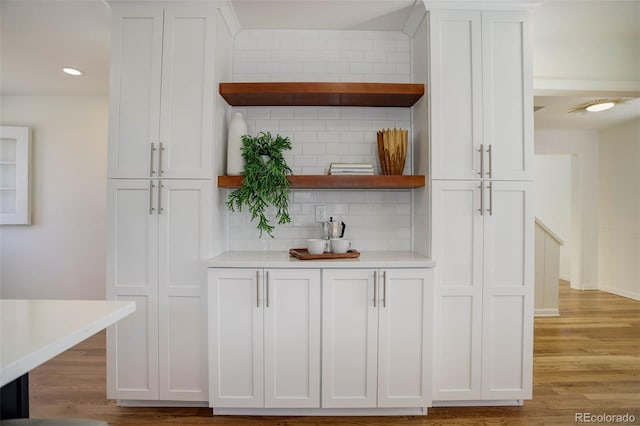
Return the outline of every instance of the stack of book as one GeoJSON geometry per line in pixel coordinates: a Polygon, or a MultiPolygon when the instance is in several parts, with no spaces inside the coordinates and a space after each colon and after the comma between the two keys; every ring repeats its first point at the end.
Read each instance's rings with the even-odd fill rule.
{"type": "Polygon", "coordinates": [[[374,175],[374,169],[372,164],[366,163],[331,163],[329,170],[329,175],[374,175]]]}

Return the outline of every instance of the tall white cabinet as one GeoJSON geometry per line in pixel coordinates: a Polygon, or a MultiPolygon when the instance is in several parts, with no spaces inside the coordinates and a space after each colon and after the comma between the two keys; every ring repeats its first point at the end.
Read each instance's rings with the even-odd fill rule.
{"type": "Polygon", "coordinates": [[[134,2],[120,3],[115,0],[112,4],[112,45],[108,177],[108,201],[107,298],[133,300],[137,305],[136,313],[108,330],[107,365],[107,394],[109,398],[124,400],[155,400],[201,402],[208,400],[206,325],[206,269],[202,261],[212,256],[211,249],[214,127],[216,86],[217,52],[231,51],[216,45],[224,21],[215,3],[183,4],[134,2]]]}
{"type": "Polygon", "coordinates": [[[429,12],[431,121],[432,239],[431,253],[438,266],[435,270],[435,309],[433,401],[457,401],[480,400],[508,401],[531,398],[532,383],[534,219],[532,201],[532,174],[533,152],[531,55],[528,14],[524,12],[434,10],[429,12]]]}

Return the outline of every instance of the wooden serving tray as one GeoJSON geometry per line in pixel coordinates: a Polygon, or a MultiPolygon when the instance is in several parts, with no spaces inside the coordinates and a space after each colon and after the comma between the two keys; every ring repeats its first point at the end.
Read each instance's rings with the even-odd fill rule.
{"type": "Polygon", "coordinates": [[[354,249],[349,250],[345,253],[330,253],[314,254],[310,254],[306,248],[293,248],[289,250],[289,254],[294,257],[301,260],[315,260],[340,259],[357,258],[360,256],[360,252],[354,249]]]}

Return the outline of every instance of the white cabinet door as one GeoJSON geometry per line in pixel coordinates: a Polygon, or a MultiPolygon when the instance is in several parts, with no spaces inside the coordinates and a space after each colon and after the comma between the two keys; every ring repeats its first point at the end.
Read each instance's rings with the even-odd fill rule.
{"type": "Polygon", "coordinates": [[[264,272],[264,352],[265,378],[264,407],[269,408],[320,408],[320,271],[316,269],[269,269],[264,272]]]}
{"type": "Polygon", "coordinates": [[[158,152],[159,169],[160,177],[203,178],[211,177],[213,136],[213,104],[216,91],[214,69],[214,62],[216,35],[216,12],[215,5],[190,5],[166,6],[164,13],[164,35],[163,40],[160,133],[159,141],[163,149],[158,152]]]}
{"type": "Polygon", "coordinates": [[[475,179],[479,177],[481,154],[479,150],[482,140],[482,63],[480,39],[481,35],[481,19],[480,12],[455,11],[435,11],[430,11],[430,81],[429,88],[431,103],[430,111],[431,115],[431,167],[430,174],[433,179],[475,179]]]}
{"type": "Polygon", "coordinates": [[[158,200],[158,243],[159,331],[159,358],[160,400],[208,401],[206,348],[206,301],[204,296],[205,270],[202,260],[208,257],[210,208],[210,182],[193,180],[164,180],[157,182],[160,187],[160,196],[158,200]]]}
{"type": "Polygon", "coordinates": [[[378,407],[425,407],[431,405],[431,333],[433,321],[431,293],[433,282],[431,269],[389,269],[380,271],[382,275],[381,301],[379,305],[378,372],[378,407]]]}
{"type": "Polygon", "coordinates": [[[110,87],[109,142],[108,174],[110,178],[130,178],[157,177],[157,152],[152,152],[152,142],[157,150],[159,146],[160,96],[161,84],[162,39],[163,25],[163,8],[153,5],[112,5],[111,58],[110,87]]]}
{"type": "Polygon", "coordinates": [[[431,179],[461,179],[466,180],[484,178],[503,180],[527,180],[533,178],[533,110],[531,44],[527,12],[436,11],[430,11],[430,38],[431,154],[431,179]]]}
{"type": "Polygon", "coordinates": [[[527,12],[497,12],[482,12],[482,40],[483,112],[484,116],[483,135],[485,149],[491,149],[486,158],[487,164],[485,169],[489,178],[499,180],[524,180],[533,179],[534,146],[533,141],[533,107],[531,38],[527,12]]]}
{"type": "Polygon", "coordinates": [[[109,178],[207,178],[211,176],[215,85],[214,66],[216,28],[216,10],[214,5],[191,5],[169,6],[124,4],[113,6],[111,86],[110,91],[110,109],[109,178]]]}
{"type": "Polygon", "coordinates": [[[107,380],[107,394],[109,398],[126,399],[158,399],[158,332],[157,243],[157,217],[151,209],[152,195],[155,191],[154,183],[148,180],[108,180],[107,222],[108,234],[107,247],[107,298],[114,300],[130,300],[136,302],[136,312],[108,329],[107,360],[108,369],[107,380]]]}
{"type": "Polygon", "coordinates": [[[466,181],[432,181],[432,258],[438,262],[435,271],[435,315],[434,338],[433,399],[438,401],[480,399],[481,391],[482,298],[483,284],[483,216],[479,210],[481,205],[480,182],[466,181]]]}
{"type": "Polygon", "coordinates": [[[209,313],[210,403],[212,407],[279,408],[320,408],[320,270],[254,269],[209,268],[209,313]]]}
{"type": "Polygon", "coordinates": [[[322,408],[348,408],[377,407],[377,330],[378,326],[377,309],[378,297],[374,293],[374,269],[325,269],[323,273],[322,305],[323,317],[322,330],[323,334],[322,357],[322,408]]]}
{"type": "Polygon", "coordinates": [[[490,199],[491,213],[484,218],[484,242],[483,335],[482,367],[483,373],[482,399],[531,399],[533,357],[532,352],[533,337],[534,241],[534,221],[532,205],[532,182],[492,182],[486,191],[490,199]]]}
{"type": "Polygon", "coordinates": [[[209,363],[210,406],[215,407],[240,407],[259,408],[264,406],[264,387],[263,383],[264,371],[263,344],[263,307],[264,299],[259,276],[262,271],[255,269],[236,269],[210,268],[208,273],[209,351],[209,363]]]}

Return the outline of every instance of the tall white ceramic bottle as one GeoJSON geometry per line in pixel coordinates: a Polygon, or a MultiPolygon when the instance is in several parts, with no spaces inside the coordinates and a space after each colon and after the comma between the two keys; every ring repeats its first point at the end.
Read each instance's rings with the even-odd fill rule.
{"type": "Polygon", "coordinates": [[[247,125],[241,112],[234,112],[231,120],[230,120],[228,132],[227,155],[227,175],[232,176],[241,175],[244,169],[244,160],[241,153],[242,141],[242,136],[248,134],[247,125]]]}

